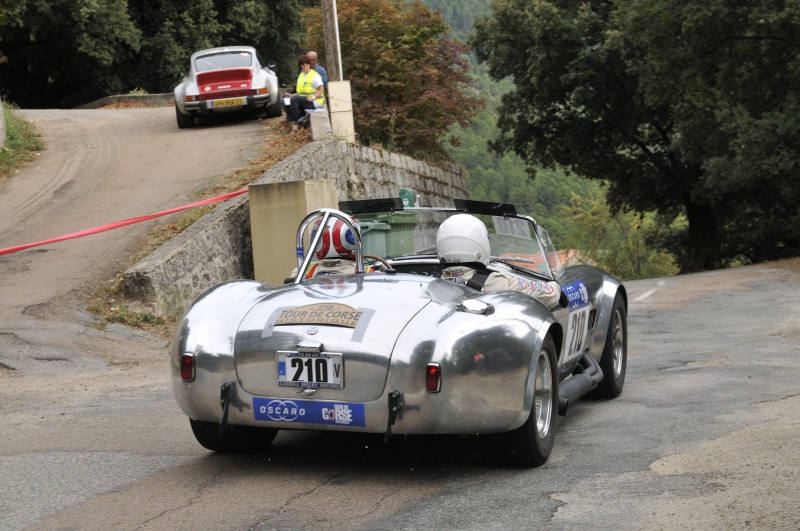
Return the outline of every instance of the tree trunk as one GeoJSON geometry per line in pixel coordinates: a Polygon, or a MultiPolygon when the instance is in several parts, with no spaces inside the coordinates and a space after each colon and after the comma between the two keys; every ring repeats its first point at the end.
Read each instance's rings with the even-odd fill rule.
{"type": "Polygon", "coordinates": [[[685,205],[688,222],[688,240],[680,268],[682,273],[690,273],[721,268],[719,243],[717,237],[718,228],[716,216],[709,207],[697,204],[687,199],[685,205]]]}

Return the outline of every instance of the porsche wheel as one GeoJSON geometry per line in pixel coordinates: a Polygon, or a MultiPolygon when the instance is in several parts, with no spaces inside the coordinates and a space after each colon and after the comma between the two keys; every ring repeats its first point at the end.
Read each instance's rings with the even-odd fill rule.
{"type": "Polygon", "coordinates": [[[278,433],[277,429],[242,426],[230,426],[220,435],[219,430],[219,424],[211,422],[190,419],[192,430],[198,442],[207,449],[220,453],[256,453],[265,451],[273,441],[278,433]]]}
{"type": "Polygon", "coordinates": [[[540,466],[547,461],[554,445],[558,406],[558,377],[556,348],[553,340],[548,334],[535,360],[534,391],[533,402],[530,414],[523,425],[510,432],[489,436],[482,451],[483,458],[494,463],[514,466],[531,467],[540,466]]]}
{"type": "Polygon", "coordinates": [[[190,115],[186,115],[180,112],[176,104],[175,111],[176,109],[176,118],[178,126],[181,129],[193,127],[195,122],[194,117],[190,115]]]}
{"type": "Polygon", "coordinates": [[[279,97],[275,104],[266,106],[265,109],[265,118],[274,118],[282,116],[282,102],[279,97]]]}
{"type": "Polygon", "coordinates": [[[595,394],[598,398],[615,398],[621,394],[626,376],[627,350],[627,331],[626,308],[622,297],[618,292],[615,298],[603,353],[599,364],[603,372],[603,379],[596,389],[595,394]]]}

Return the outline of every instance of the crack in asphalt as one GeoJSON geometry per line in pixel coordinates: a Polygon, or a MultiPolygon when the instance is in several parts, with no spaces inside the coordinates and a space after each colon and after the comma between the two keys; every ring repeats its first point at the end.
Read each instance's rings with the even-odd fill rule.
{"type": "Polygon", "coordinates": [[[197,488],[193,496],[187,498],[187,501],[184,503],[165,510],[148,519],[144,520],[138,527],[140,529],[157,520],[167,515],[190,507],[196,503],[202,496],[205,491],[216,484],[222,474],[229,468],[229,464],[224,464],[218,469],[216,473],[197,488]]]}
{"type": "Polygon", "coordinates": [[[284,512],[291,503],[307,496],[312,495],[319,491],[322,488],[330,484],[337,479],[341,478],[347,470],[346,466],[337,473],[331,475],[324,481],[312,488],[293,497],[283,504],[280,509],[267,518],[248,528],[248,531],[256,531],[262,528],[268,522],[283,514],[284,512]]]}

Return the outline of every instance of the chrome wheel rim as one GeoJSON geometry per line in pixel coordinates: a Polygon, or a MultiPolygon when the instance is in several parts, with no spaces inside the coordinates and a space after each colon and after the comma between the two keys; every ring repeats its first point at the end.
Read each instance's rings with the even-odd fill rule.
{"type": "Polygon", "coordinates": [[[546,351],[542,350],[539,355],[536,366],[536,374],[534,392],[534,411],[537,431],[540,438],[544,438],[548,435],[550,428],[552,412],[552,368],[550,363],[550,359],[546,351]]]}
{"type": "Polygon", "coordinates": [[[613,344],[613,368],[616,377],[620,377],[623,369],[624,353],[624,340],[623,317],[620,309],[616,309],[614,313],[613,320],[612,340],[613,344]]]}

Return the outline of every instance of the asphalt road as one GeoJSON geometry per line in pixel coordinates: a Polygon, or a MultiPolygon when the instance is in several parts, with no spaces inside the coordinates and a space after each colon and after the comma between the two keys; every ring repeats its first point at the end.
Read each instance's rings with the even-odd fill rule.
{"type": "MultiPolygon", "coordinates": [[[[103,282],[142,228],[128,228],[118,235],[99,235],[0,258],[0,528],[5,529],[588,529],[798,529],[800,404],[798,357],[800,274],[763,266],[627,283],[630,298],[628,375],[622,396],[612,401],[580,401],[560,420],[554,452],[545,466],[529,470],[490,467],[481,462],[467,440],[441,437],[394,438],[386,445],[381,437],[282,431],[267,454],[252,456],[218,456],[195,443],[186,419],[172,401],[167,371],[165,341],[121,326],[103,326],[82,308],[79,294],[87,282],[103,282]]],[[[170,108],[128,111],[39,111],[25,113],[39,122],[51,147],[38,163],[0,187],[0,248],[182,204],[190,175],[218,171],[240,162],[257,142],[257,121],[177,132],[170,108]],[[203,152],[205,163],[185,167],[187,151],[203,152]],[[67,167],[79,168],[69,177],[58,174],[67,167]],[[92,138],[92,147],[71,147],[92,138]],[[92,163],[72,154],[82,150],[92,163]],[[63,197],[71,206],[59,211],[63,197]]]]}

